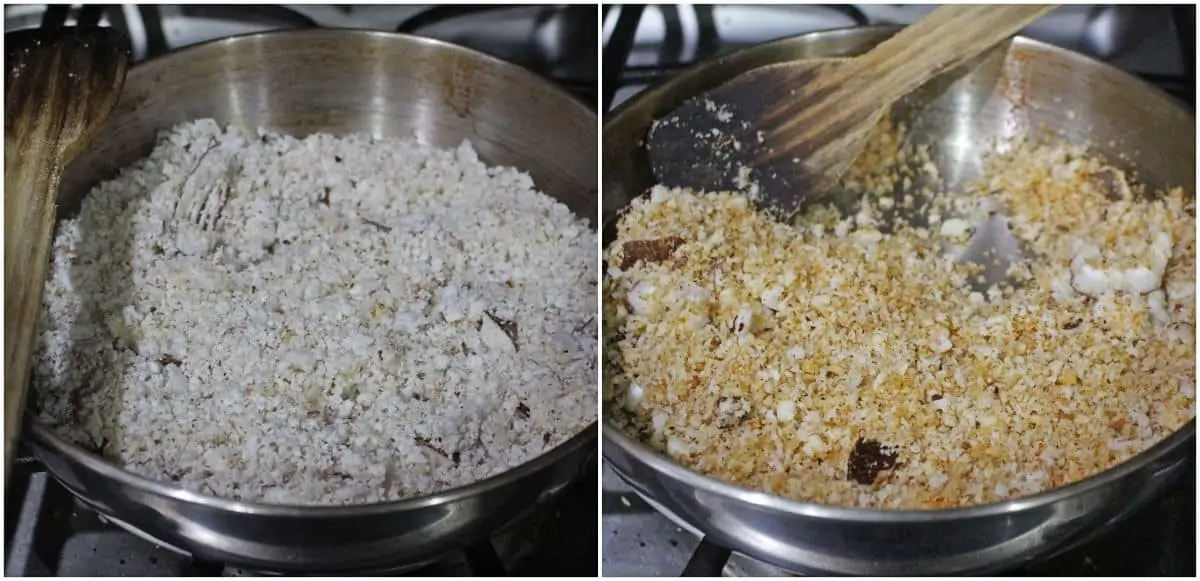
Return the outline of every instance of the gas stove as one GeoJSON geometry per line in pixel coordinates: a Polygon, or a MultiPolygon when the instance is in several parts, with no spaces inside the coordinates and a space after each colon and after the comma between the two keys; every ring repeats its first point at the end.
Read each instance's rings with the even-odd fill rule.
{"type": "MultiPolygon", "coordinates": [[[[215,39],[270,30],[327,27],[396,31],[440,39],[469,47],[525,67],[568,90],[591,107],[597,105],[597,10],[595,6],[428,6],[408,5],[304,6],[129,5],[5,5],[6,32],[39,26],[98,25],[116,27],[130,36],[134,61],[143,61],[180,48],[215,39]]],[[[80,504],[31,457],[18,454],[7,484],[5,516],[5,574],[12,575],[73,576],[196,576],[252,574],[217,563],[197,561],[122,530],[80,504]]],[[[466,546],[441,561],[404,574],[420,576],[481,576],[516,575],[597,576],[597,478],[594,461],[555,501],[504,531],[473,546],[466,546]]]]}
{"type": "MultiPolygon", "coordinates": [[[[610,111],[641,91],[667,79],[696,62],[775,39],[815,31],[856,26],[910,24],[934,6],[906,5],[703,5],[661,6],[604,6],[601,110],[610,111]]],[[[1137,75],[1195,109],[1195,6],[1097,6],[1073,5],[1061,7],[1024,30],[1024,35],[1084,53],[1137,75]]],[[[699,533],[667,518],[605,466],[602,475],[602,507],[603,569],[605,576],[775,576],[789,573],[703,540],[699,533]]],[[[1139,576],[1146,575],[1195,576],[1196,566],[1196,482],[1193,458],[1191,469],[1150,506],[1087,542],[1054,557],[1024,566],[1007,574],[1038,576],[1139,576]]]]}
{"type": "Polygon", "coordinates": [[[553,6],[456,5],[450,6],[405,5],[188,5],[5,5],[6,32],[50,24],[98,24],[118,28],[129,36],[135,62],[155,57],[176,49],[216,39],[271,30],[323,27],[403,32],[443,40],[466,46],[530,69],[559,84],[594,108],[597,94],[597,8],[593,5],[553,6]]]}

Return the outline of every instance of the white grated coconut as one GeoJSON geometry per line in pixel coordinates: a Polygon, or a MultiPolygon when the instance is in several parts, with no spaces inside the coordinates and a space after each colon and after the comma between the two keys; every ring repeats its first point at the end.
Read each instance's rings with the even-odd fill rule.
{"type": "Polygon", "coordinates": [[[596,418],[595,233],[563,205],[535,190],[530,176],[514,169],[486,167],[468,144],[443,152],[405,140],[317,135],[302,139],[260,131],[252,136],[205,119],[166,131],[152,154],[94,190],[84,201],[78,217],[61,222],[55,239],[34,373],[41,419],[72,440],[102,452],[135,473],[220,497],[292,504],[347,504],[397,500],[470,483],[523,463],[568,439],[596,418]]]}

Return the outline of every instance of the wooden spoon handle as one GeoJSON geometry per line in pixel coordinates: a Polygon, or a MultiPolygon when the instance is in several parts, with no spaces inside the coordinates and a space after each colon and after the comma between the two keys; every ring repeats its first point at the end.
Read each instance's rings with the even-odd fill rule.
{"type": "Polygon", "coordinates": [[[20,429],[20,414],[23,410],[38,317],[40,311],[45,275],[48,265],[54,225],[54,197],[59,181],[59,160],[22,152],[6,143],[4,212],[5,230],[4,270],[5,276],[4,316],[5,322],[5,452],[6,466],[10,465],[14,446],[20,429]]]}
{"type": "Polygon", "coordinates": [[[24,30],[5,34],[5,152],[4,201],[5,245],[4,250],[5,304],[5,460],[8,467],[21,424],[24,400],[37,333],[45,276],[48,268],[55,218],[55,199],[62,169],[100,131],[119,98],[129,62],[129,43],[124,34],[112,28],[70,27],[24,30]]]}
{"type": "Polygon", "coordinates": [[[1027,25],[1053,9],[1053,5],[943,5],[899,32],[870,51],[854,59],[845,70],[847,75],[853,75],[862,92],[874,95],[880,103],[890,103],[913,91],[935,76],[968,61],[1015,34],[1027,25]]]}

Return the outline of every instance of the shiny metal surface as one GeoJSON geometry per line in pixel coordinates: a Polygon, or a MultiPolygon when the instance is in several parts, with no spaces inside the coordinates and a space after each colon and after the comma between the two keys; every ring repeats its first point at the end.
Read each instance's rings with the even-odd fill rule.
{"type": "MultiPolygon", "coordinates": [[[[362,132],[382,136],[416,136],[424,142],[448,148],[469,137],[484,161],[527,169],[540,188],[595,224],[596,188],[595,114],[561,90],[520,68],[457,46],[415,37],[362,31],[317,30],[271,33],[232,38],[190,48],[141,64],[130,71],[119,106],[94,144],[67,168],[59,194],[60,215],[72,212],[91,186],[150,152],[157,132],[184,121],[205,117],[250,128],[261,126],[294,134],[362,132]]],[[[138,534],[201,559],[253,570],[292,572],[383,571],[414,567],[485,537],[521,517],[564,488],[594,456],[597,431],[595,424],[543,455],[515,469],[470,486],[400,502],[348,507],[295,507],[236,502],[192,493],[127,473],[59,437],[41,424],[32,424],[27,439],[38,459],[81,500],[138,534]]]]}
{"type": "MultiPolygon", "coordinates": [[[[604,426],[604,458],[639,494],[653,500],[669,517],[744,555],[801,574],[937,575],[992,572],[1067,549],[1145,504],[1179,473],[1195,443],[1195,420],[1151,449],[1125,463],[1083,481],[1041,494],[990,505],[939,511],[886,511],[835,507],[788,500],[713,480],[691,471],[629,437],[607,422],[604,426]]],[[[911,126],[908,140],[931,144],[947,186],[954,187],[980,175],[983,155],[1023,135],[1046,135],[1072,141],[1087,141],[1124,168],[1136,168],[1139,180],[1149,186],[1180,185],[1195,193],[1195,119],[1178,102],[1132,76],[1081,55],[1020,37],[987,57],[969,74],[935,81],[929,88],[893,109],[893,115],[911,126]]],[[[800,58],[842,56],[858,54],[895,32],[895,28],[855,28],[810,34],[761,45],[693,68],[629,101],[611,116],[603,128],[603,211],[605,243],[611,241],[617,214],[654,182],[641,141],[654,119],[693,96],[753,67],[800,58]]]]}

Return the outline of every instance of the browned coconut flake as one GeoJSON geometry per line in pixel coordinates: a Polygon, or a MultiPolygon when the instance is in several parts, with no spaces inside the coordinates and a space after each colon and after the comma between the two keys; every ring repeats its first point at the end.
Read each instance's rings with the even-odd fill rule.
{"type": "Polygon", "coordinates": [[[782,225],[757,213],[744,195],[657,189],[634,203],[620,221],[604,285],[604,396],[607,418],[684,465],[720,479],[791,498],[837,505],[891,508],[950,507],[990,502],[1055,488],[1107,469],[1150,447],[1195,417],[1195,202],[1179,188],[1147,196],[1081,147],[1027,143],[989,161],[985,178],[951,196],[937,191],[938,172],[926,150],[901,151],[898,138],[886,136],[862,159],[887,171],[855,171],[849,184],[865,192],[863,209],[849,217],[828,209],[812,211],[795,225],[782,225]],[[999,211],[1031,260],[1012,266],[1007,284],[979,287],[983,267],[950,260],[968,244],[974,227],[999,211]],[[897,208],[921,218],[883,232],[882,214],[897,208]],[[632,259],[639,242],[674,239],[632,259]],[[664,260],[682,252],[688,260],[664,260]]]}

